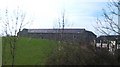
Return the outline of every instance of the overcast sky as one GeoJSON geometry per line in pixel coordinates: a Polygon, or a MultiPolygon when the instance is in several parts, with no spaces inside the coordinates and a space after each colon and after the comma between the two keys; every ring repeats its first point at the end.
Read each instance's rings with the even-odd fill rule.
{"type": "Polygon", "coordinates": [[[105,8],[106,4],[107,1],[108,3],[108,0],[0,0],[0,9],[3,10],[1,9],[5,9],[7,8],[11,10],[17,8],[19,6],[22,10],[26,12],[26,14],[34,20],[29,26],[26,26],[26,28],[51,28],[56,27],[58,19],[59,17],[60,19],[63,11],[65,12],[65,17],[66,29],[67,27],[74,28],[85,28],[87,30],[93,31],[95,34],[96,32],[93,27],[95,23],[97,17],[100,17],[102,13],[102,8],[105,8]]]}

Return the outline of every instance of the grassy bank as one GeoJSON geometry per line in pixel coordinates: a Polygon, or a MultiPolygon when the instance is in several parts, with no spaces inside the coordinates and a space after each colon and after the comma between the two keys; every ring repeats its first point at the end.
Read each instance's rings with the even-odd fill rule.
{"type": "MultiPolygon", "coordinates": [[[[42,39],[28,38],[20,38],[17,42],[16,46],[15,57],[15,65],[40,65],[45,64],[43,63],[47,61],[46,60],[53,50],[57,45],[55,41],[53,41],[42,39]]],[[[11,62],[10,46],[8,42],[7,44],[7,38],[3,38],[3,42],[2,44],[4,49],[3,50],[3,63],[6,65],[11,65],[12,60],[11,62]]]]}

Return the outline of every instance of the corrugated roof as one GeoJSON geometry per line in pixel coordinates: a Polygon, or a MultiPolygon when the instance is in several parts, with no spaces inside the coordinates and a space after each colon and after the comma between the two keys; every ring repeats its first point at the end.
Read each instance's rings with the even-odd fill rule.
{"type": "Polygon", "coordinates": [[[65,30],[59,29],[28,29],[28,33],[61,33],[63,30],[63,33],[80,33],[85,31],[85,29],[63,29],[65,30]]]}
{"type": "Polygon", "coordinates": [[[115,40],[119,38],[120,38],[120,35],[102,35],[104,36],[100,36],[96,39],[99,40],[104,40],[102,39],[107,40],[115,40]]]}

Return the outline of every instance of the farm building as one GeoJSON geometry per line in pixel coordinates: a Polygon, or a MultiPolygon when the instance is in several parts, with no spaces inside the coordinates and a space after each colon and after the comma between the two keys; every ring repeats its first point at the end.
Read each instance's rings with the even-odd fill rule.
{"type": "Polygon", "coordinates": [[[120,35],[107,35],[109,36],[105,35],[107,36],[103,35],[105,36],[99,36],[96,40],[96,47],[102,48],[106,48],[110,51],[115,51],[116,49],[120,49],[119,46],[120,48],[120,35]]]}
{"type": "Polygon", "coordinates": [[[23,29],[22,31],[18,32],[18,36],[32,37],[37,38],[48,39],[57,40],[61,40],[66,41],[79,43],[78,42],[80,43],[81,42],[91,43],[94,44],[96,37],[96,36],[93,32],[85,30],[86,29],[23,29]]]}

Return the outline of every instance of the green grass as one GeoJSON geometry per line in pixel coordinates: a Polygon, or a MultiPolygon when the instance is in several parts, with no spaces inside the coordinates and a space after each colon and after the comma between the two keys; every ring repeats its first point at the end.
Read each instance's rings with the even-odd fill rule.
{"type": "Polygon", "coordinates": [[[2,64],[2,38],[0,36],[0,67],[2,64]]]}
{"type": "MultiPolygon", "coordinates": [[[[17,42],[16,46],[15,55],[15,65],[44,65],[47,60],[46,60],[53,50],[57,45],[56,43],[58,42],[49,40],[42,39],[28,38],[20,38],[17,42]]],[[[8,43],[7,44],[7,39],[6,41],[4,37],[3,39],[3,43],[2,43],[4,51],[3,49],[3,63],[6,65],[11,65],[11,62],[12,58],[11,60],[10,47],[8,43]]]]}

